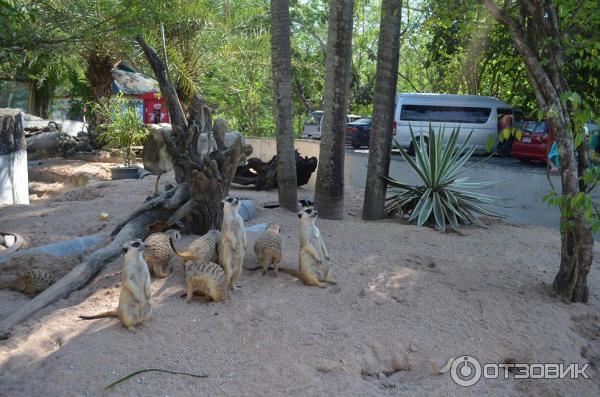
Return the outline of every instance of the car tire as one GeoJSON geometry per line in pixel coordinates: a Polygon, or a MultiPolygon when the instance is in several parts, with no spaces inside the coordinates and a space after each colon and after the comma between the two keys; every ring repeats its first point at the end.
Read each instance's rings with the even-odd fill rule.
{"type": "MultiPolygon", "coordinates": [[[[415,137],[413,143],[412,141],[408,149],[408,154],[412,156],[416,155],[415,154],[415,143],[419,142],[420,141],[420,137],[415,137]]],[[[427,137],[423,137],[426,146],[428,143],[428,139],[427,137]]]]}

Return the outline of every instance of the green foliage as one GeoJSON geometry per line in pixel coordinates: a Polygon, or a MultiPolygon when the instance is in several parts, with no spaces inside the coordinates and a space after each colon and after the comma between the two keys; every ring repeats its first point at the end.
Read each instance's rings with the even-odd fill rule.
{"type": "Polygon", "coordinates": [[[125,154],[124,157],[126,166],[130,166],[131,154],[131,148],[132,146],[141,144],[148,135],[148,131],[145,126],[141,121],[136,111],[135,107],[129,105],[128,100],[121,95],[112,99],[107,107],[97,110],[104,113],[111,121],[100,135],[100,139],[108,146],[124,149],[125,154]]]}
{"type": "MultiPolygon", "coordinates": [[[[584,189],[577,195],[562,195],[557,192],[553,184],[550,185],[552,189],[543,199],[548,205],[559,207],[561,214],[561,231],[567,230],[573,225],[571,220],[576,212],[581,213],[592,229],[593,233],[600,231],[600,203],[597,198],[592,196],[592,191],[600,181],[600,165],[593,165],[599,161],[595,151],[587,150],[592,162],[579,176],[580,185],[584,189]]],[[[582,96],[575,92],[565,92],[560,97],[562,104],[569,112],[571,124],[568,128],[568,133],[572,134],[574,149],[576,149],[593,137],[586,135],[584,126],[587,121],[594,121],[600,125],[600,120],[596,115],[590,105],[582,96]]],[[[555,117],[552,111],[547,113],[549,118],[555,117]]],[[[578,162],[583,161],[580,157],[576,157],[578,162]]]]}
{"type": "Polygon", "coordinates": [[[430,127],[427,142],[422,135],[416,140],[411,128],[412,139],[416,146],[414,159],[396,143],[402,156],[410,167],[414,170],[421,180],[422,185],[412,185],[400,182],[389,177],[385,177],[395,194],[387,199],[386,211],[389,215],[396,213],[403,217],[408,216],[409,222],[416,221],[418,226],[433,222],[438,230],[445,231],[447,226],[457,231],[460,224],[473,224],[485,227],[483,223],[477,219],[475,213],[499,217],[503,215],[490,208],[496,204],[496,199],[489,195],[473,192],[467,189],[479,189],[493,186],[496,182],[468,182],[468,177],[458,178],[464,170],[462,168],[474,152],[475,146],[469,146],[471,134],[468,135],[462,144],[458,145],[460,130],[452,130],[446,144],[444,131],[436,132],[430,127]]]}
{"type": "Polygon", "coordinates": [[[559,195],[554,189],[543,197],[543,201],[549,205],[559,207],[561,214],[561,221],[560,228],[561,232],[565,231],[572,227],[572,220],[575,212],[581,213],[589,224],[594,234],[600,231],[600,203],[594,201],[589,193],[581,192],[575,196],[569,195],[559,195]]]}
{"type": "MultiPolygon", "coordinates": [[[[274,131],[271,80],[269,0],[263,0],[84,0],[0,0],[0,19],[4,23],[0,32],[0,78],[30,78],[41,94],[54,97],[55,90],[88,100],[93,92],[85,81],[84,70],[90,53],[108,54],[111,61],[129,60],[151,77],[151,71],[137,48],[132,45],[134,36],[139,33],[164,57],[160,27],[164,26],[169,76],[174,82],[179,95],[187,102],[195,93],[202,93],[218,115],[228,119],[232,127],[250,135],[272,135],[274,131]]],[[[522,61],[513,46],[506,28],[492,20],[478,0],[427,0],[404,2],[398,92],[430,92],[493,95],[526,111],[536,111],[535,98],[522,61]]],[[[328,0],[290,0],[292,44],[292,90],[295,128],[300,132],[303,120],[309,111],[321,109],[323,100],[328,7],[328,0]]],[[[600,98],[597,94],[600,82],[600,2],[589,0],[553,0],[557,5],[561,27],[566,33],[564,60],[565,77],[572,90],[580,93],[597,114],[600,109],[600,98]]],[[[349,113],[371,116],[374,91],[378,34],[381,4],[370,0],[355,0],[353,39],[353,61],[351,72],[349,113]]],[[[519,11],[514,2],[507,2],[507,11],[516,16],[519,11]]]]}

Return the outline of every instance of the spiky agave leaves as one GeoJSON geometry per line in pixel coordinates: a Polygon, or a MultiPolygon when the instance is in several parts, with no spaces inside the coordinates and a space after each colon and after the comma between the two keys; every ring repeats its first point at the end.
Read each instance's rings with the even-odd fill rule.
{"type": "Polygon", "coordinates": [[[504,216],[491,208],[496,205],[496,197],[471,191],[470,189],[480,189],[494,186],[496,182],[469,182],[467,177],[457,177],[464,171],[463,167],[475,151],[475,146],[469,146],[471,134],[470,132],[462,144],[458,146],[459,129],[452,130],[446,144],[443,129],[437,133],[430,126],[427,143],[421,133],[420,140],[416,140],[412,128],[410,129],[412,140],[415,145],[415,159],[396,143],[404,160],[417,173],[423,185],[410,185],[388,177],[383,177],[392,188],[394,195],[387,198],[386,212],[389,214],[398,213],[402,215],[409,214],[409,222],[416,222],[419,227],[433,220],[438,230],[445,231],[447,226],[457,231],[460,224],[474,224],[485,227],[475,214],[480,214],[499,217],[504,216]]]}

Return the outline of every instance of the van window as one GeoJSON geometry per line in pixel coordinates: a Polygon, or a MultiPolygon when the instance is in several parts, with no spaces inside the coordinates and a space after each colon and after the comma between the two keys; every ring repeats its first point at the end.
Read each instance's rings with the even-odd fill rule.
{"type": "Polygon", "coordinates": [[[320,112],[311,112],[304,122],[305,125],[318,125],[320,122],[322,117],[322,113],[320,112]]]}
{"type": "Polygon", "coordinates": [[[467,107],[441,106],[419,105],[402,105],[400,119],[410,121],[443,122],[470,123],[477,123],[481,124],[487,122],[491,113],[491,108],[467,107]]]}

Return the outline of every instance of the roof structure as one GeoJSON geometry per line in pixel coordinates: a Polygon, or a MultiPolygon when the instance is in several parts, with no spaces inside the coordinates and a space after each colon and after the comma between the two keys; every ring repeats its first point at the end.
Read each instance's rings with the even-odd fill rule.
{"type": "Polygon", "coordinates": [[[139,96],[151,92],[159,92],[159,87],[157,81],[135,70],[130,64],[125,63],[121,63],[112,70],[113,79],[112,86],[112,92],[115,94],[121,93],[127,95],[139,96]]]}

